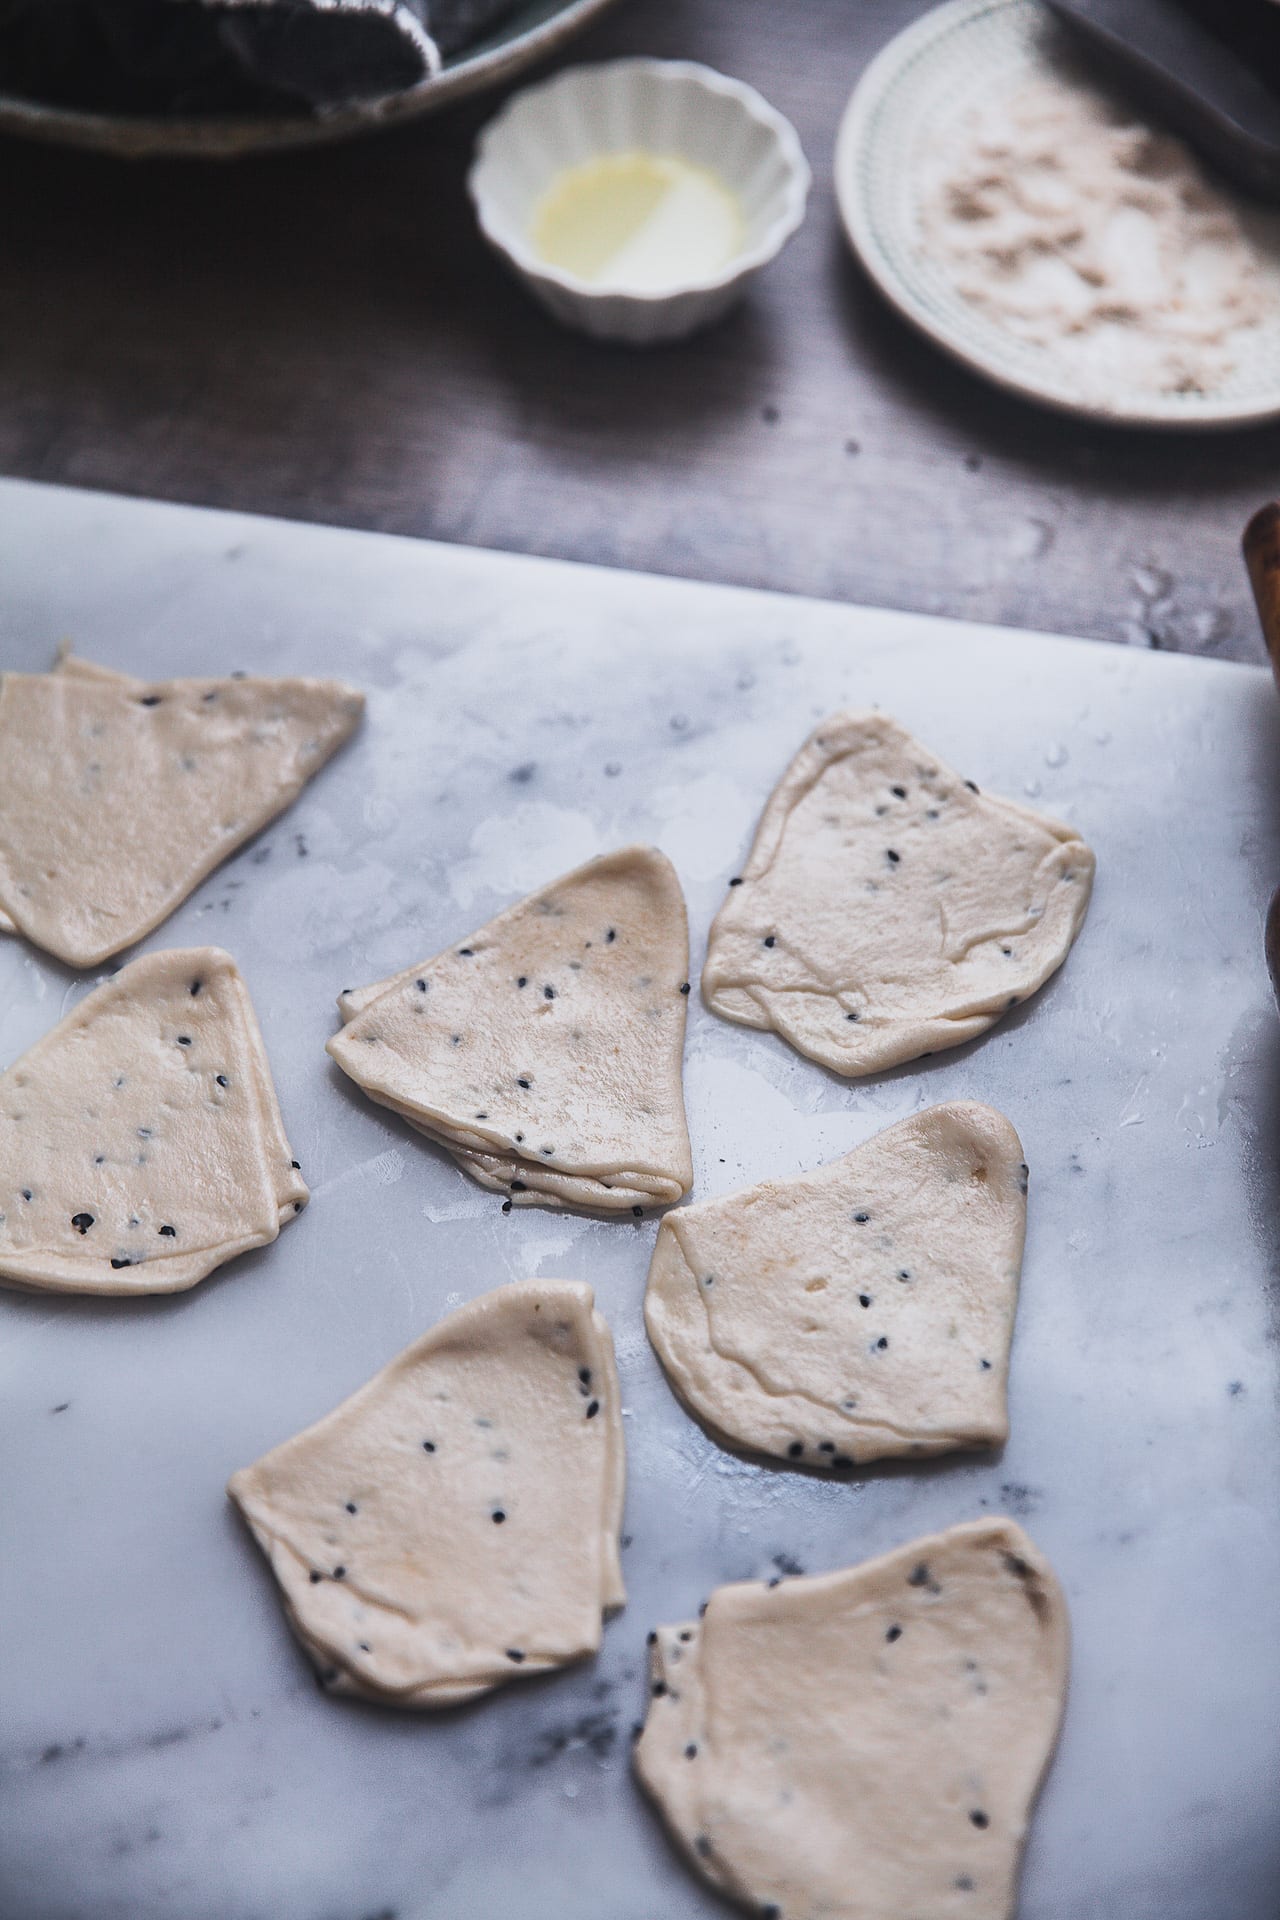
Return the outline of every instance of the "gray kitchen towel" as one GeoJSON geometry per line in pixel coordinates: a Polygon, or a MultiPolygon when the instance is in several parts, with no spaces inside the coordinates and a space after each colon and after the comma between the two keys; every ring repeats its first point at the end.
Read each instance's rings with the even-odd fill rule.
{"type": "Polygon", "coordinates": [[[0,91],[52,105],[125,114],[200,114],[333,108],[402,91],[437,71],[442,57],[466,46],[515,5],[517,0],[0,0],[0,91]]]}

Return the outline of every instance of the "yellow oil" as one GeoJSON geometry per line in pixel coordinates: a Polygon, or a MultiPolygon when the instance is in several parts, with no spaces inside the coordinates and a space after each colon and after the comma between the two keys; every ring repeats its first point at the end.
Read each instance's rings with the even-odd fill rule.
{"type": "Polygon", "coordinates": [[[634,151],[601,156],[567,169],[555,177],[535,207],[531,229],[532,246],[545,263],[603,290],[658,293],[716,276],[742,248],[745,230],[740,201],[714,172],[678,157],[634,151]]]}

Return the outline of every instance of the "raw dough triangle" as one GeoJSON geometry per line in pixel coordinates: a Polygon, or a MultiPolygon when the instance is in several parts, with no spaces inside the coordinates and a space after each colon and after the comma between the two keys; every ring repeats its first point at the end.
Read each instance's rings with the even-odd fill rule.
{"type": "Polygon", "coordinates": [[[337,1002],[346,1026],[328,1042],[328,1052],[354,1081],[447,1150],[479,1184],[508,1195],[513,1204],[633,1214],[678,1200],[693,1183],[682,1090],[688,948],[686,912],[675,870],[656,848],[632,847],[597,858],[512,907],[455,946],[375,986],[345,992],[337,1002]]]}
{"type": "Polygon", "coordinates": [[[978,793],[886,715],[844,712],[824,720],[793,761],[765,807],[746,866],[712,925],[701,985],[706,1005],[729,1020],[778,1033],[800,1051],[846,1077],[861,1077],[972,1039],[1039,988],[1063,962],[1083,922],[1092,886],[1095,858],[1075,830],[1008,801],[978,793]]]}
{"type": "Polygon", "coordinates": [[[981,1104],[957,1103],[925,1109],[816,1171],[682,1208],[661,1223],[649,1272],[644,1314],[651,1341],[681,1401],[722,1443],[808,1467],[840,1471],[877,1458],[999,1444],[1007,1438],[1007,1374],[1025,1230],[1027,1172],[1017,1134],[1003,1115],[981,1104]]]}
{"type": "Polygon", "coordinates": [[[288,805],[353,731],[363,712],[363,695],[335,680],[228,678],[141,682],[85,662],[65,658],[54,673],[0,675],[0,927],[18,931],[71,966],[90,967],[130,946],[165,919],[209,872],[288,805]]]}
{"type": "Polygon", "coordinates": [[[512,1679],[575,1661],[599,1648],[603,1616],[626,1602],[617,1552],[626,1470],[613,1340],[586,1284],[535,1280],[499,1288],[449,1315],[328,1416],[232,1477],[229,1487],[280,1583],[291,1624],[329,1689],[408,1707],[450,1706],[512,1679]]]}
{"type": "Polygon", "coordinates": [[[759,1914],[787,1920],[1006,1920],[1015,1904],[1017,1873],[1030,1812],[1056,1739],[1067,1685],[1068,1627],[1064,1597],[1047,1562],[1015,1523],[999,1518],[960,1525],[853,1568],[813,1577],[721,1587],[711,1595],[704,1617],[651,1635],[651,1706],[635,1755],[638,1774],[698,1872],[759,1914]]]}
{"type": "Polygon", "coordinates": [[[247,988],[231,956],[216,947],[144,954],[90,994],[0,1077],[0,1282],[28,1289],[116,1294],[163,1293],[189,1288],[236,1254],[273,1241],[309,1198],[285,1136],[263,1043],[247,988]]]}

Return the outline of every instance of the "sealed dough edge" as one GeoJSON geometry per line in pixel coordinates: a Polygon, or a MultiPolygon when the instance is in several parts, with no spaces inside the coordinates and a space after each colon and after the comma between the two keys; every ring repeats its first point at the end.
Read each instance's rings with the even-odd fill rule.
{"type": "Polygon", "coordinates": [[[858,1565],[826,1574],[732,1584],[713,1590],[699,1617],[650,1632],[648,1713],[633,1753],[634,1771],[681,1852],[700,1875],[759,1914],[787,1920],[1011,1920],[1029,1820],[1054,1754],[1065,1708],[1069,1665],[1069,1626],[1065,1595],[1047,1559],[1013,1520],[996,1517],[956,1525],[858,1565]]]}
{"type": "Polygon", "coordinates": [[[526,1281],[497,1288],[449,1314],[329,1413],[231,1477],[227,1490],[276,1577],[286,1618],[326,1692],[406,1709],[446,1708],[513,1681],[570,1664],[598,1652],[605,1620],[626,1604],[618,1549],[625,1490],[625,1453],[618,1379],[610,1330],[581,1281],[526,1281]],[[575,1466],[573,1443],[586,1441],[587,1453],[575,1466]],[[566,1537],[565,1513],[579,1531],[566,1537]],[[508,1621],[524,1608],[518,1632],[508,1621]]]}

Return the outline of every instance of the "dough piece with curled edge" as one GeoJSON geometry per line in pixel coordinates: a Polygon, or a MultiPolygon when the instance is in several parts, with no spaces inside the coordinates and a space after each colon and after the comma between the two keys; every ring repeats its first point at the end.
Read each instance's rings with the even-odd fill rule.
{"type": "Polygon", "coordinates": [[[1014,1910],[1018,1869],[1030,1812],[1054,1745],[1065,1699],[1069,1628],[1064,1597],[1048,1563],[1013,1521],[996,1518],[962,1524],[850,1569],[780,1582],[732,1584],[713,1591],[702,1618],[651,1635],[651,1702],[634,1758],[640,1778],[695,1868],[721,1890],[774,1920],[1007,1920],[1014,1910]]]}
{"type": "Polygon", "coordinates": [[[329,1415],[233,1476],[228,1488],[272,1566],[292,1625],[327,1690],[417,1709],[453,1705],[521,1676],[564,1665],[598,1650],[604,1616],[626,1603],[617,1550],[626,1474],[620,1400],[611,1336],[586,1284],[532,1280],[498,1288],[450,1314],[329,1415]]]}
{"type": "Polygon", "coordinates": [[[290,1153],[257,1020],[245,983],[230,955],[217,947],[143,954],[78,1003],[62,1021],[0,1076],[0,1282],[23,1289],[118,1294],[164,1293],[188,1289],[230,1258],[273,1241],[308,1199],[308,1190],[290,1153]]]}
{"type": "Polygon", "coordinates": [[[92,967],[135,943],[162,922],[210,872],[291,802],[353,731],[363,713],[363,695],[338,681],[241,677],[145,682],[66,657],[53,673],[0,675],[0,930],[16,931],[73,967],[92,967]]]}
{"type": "Polygon", "coordinates": [[[688,953],[687,916],[677,875],[660,851],[638,845],[596,858],[516,905],[433,958],[368,988],[344,991],[337,1003],[346,1026],[326,1044],[337,1064],[373,1099],[391,1108],[447,1151],[480,1184],[508,1196],[511,1204],[632,1215],[679,1200],[693,1184],[682,1088],[688,953]]]}
{"type": "Polygon", "coordinates": [[[695,1204],[663,1219],[649,1270],[644,1313],[650,1339],[681,1401],[723,1444],[817,1469],[841,1471],[877,1458],[999,1444],[1007,1438],[1007,1373],[1025,1231],[1027,1171],[1017,1133],[999,1112],[974,1102],[933,1107],[894,1125],[834,1162],[809,1173],[695,1204]]]}
{"type": "Polygon", "coordinates": [[[865,1076],[974,1038],[1039,989],[1064,960],[1083,922],[1092,886],[1095,858],[1075,830],[1011,802],[988,796],[953,772],[891,719],[877,713],[842,713],[823,721],[792,762],[766,806],[746,865],[712,925],[701,985],[706,1005],[729,1020],[778,1033],[802,1053],[847,1077],[865,1076]]]}

